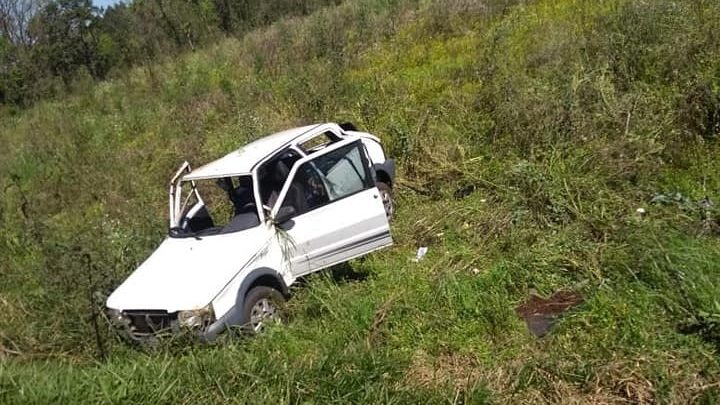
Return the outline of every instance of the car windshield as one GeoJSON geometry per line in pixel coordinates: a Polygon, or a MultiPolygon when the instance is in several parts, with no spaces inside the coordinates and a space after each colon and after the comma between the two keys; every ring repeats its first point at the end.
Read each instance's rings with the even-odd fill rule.
{"type": "Polygon", "coordinates": [[[176,237],[206,235],[236,232],[256,226],[260,223],[255,202],[252,176],[234,176],[210,179],[187,181],[182,181],[178,188],[181,214],[178,222],[179,226],[171,229],[170,235],[176,237]]]}

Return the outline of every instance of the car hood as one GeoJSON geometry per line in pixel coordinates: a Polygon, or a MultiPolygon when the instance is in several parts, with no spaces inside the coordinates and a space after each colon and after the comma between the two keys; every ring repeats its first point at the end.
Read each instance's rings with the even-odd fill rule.
{"type": "Polygon", "coordinates": [[[107,307],[119,310],[165,310],[169,312],[201,308],[207,305],[237,273],[245,267],[269,241],[267,229],[261,225],[252,229],[230,234],[207,236],[199,238],[166,238],[151,256],[124,281],[110,296],[107,301],[107,307]]]}

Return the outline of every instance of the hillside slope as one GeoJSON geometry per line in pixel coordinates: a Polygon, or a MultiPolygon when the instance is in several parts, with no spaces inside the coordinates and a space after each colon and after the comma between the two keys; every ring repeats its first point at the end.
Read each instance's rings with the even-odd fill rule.
{"type": "Polygon", "coordinates": [[[302,18],[294,18],[165,63],[137,69],[62,102],[42,103],[0,123],[0,264],[0,403],[96,402],[360,402],[364,403],[471,402],[720,402],[720,210],[720,29],[720,3],[709,1],[552,0],[426,1],[351,0],[302,18]],[[98,314],[105,296],[147,256],[165,235],[166,181],[181,161],[205,162],[269,132],[318,121],[349,121],[380,136],[400,166],[393,248],[311,278],[293,293],[289,323],[251,341],[228,336],[212,347],[178,341],[144,353],[119,343],[98,314]],[[561,319],[551,333],[540,340],[531,334],[515,310],[533,291],[545,297],[562,289],[582,293],[583,303],[561,319]],[[411,261],[418,246],[429,246],[428,256],[418,264],[411,261]]]}

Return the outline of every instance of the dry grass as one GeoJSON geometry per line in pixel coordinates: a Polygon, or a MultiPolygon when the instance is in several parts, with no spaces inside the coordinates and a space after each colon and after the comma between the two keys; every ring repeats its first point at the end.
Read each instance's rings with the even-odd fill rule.
{"type": "MultiPolygon", "coordinates": [[[[471,356],[457,353],[443,353],[434,357],[423,351],[417,351],[412,355],[411,363],[398,387],[404,389],[416,389],[443,390],[449,387],[455,392],[467,392],[480,385],[491,392],[493,398],[502,403],[535,404],[562,404],[566,405],[593,404],[652,404],[658,402],[657,387],[646,376],[652,361],[641,356],[631,360],[614,360],[598,367],[588,382],[584,383],[571,382],[559,375],[559,371],[540,366],[528,370],[525,359],[515,359],[505,362],[499,367],[491,367],[481,364],[471,356]],[[530,371],[531,381],[521,382],[520,376],[530,371]],[[533,381],[531,386],[520,386],[533,381]]],[[[695,402],[705,393],[720,388],[720,383],[707,376],[687,372],[688,364],[680,359],[670,360],[669,373],[678,379],[679,383],[673,387],[666,399],[671,404],[684,404],[695,402]]],[[[539,346],[526,352],[530,357],[547,358],[548,354],[540,352],[539,346]]]]}
{"type": "Polygon", "coordinates": [[[422,351],[418,351],[413,354],[410,365],[400,385],[404,387],[418,387],[428,389],[438,389],[450,386],[457,390],[466,390],[483,375],[483,371],[472,357],[455,353],[445,353],[438,356],[432,356],[422,351]]]}

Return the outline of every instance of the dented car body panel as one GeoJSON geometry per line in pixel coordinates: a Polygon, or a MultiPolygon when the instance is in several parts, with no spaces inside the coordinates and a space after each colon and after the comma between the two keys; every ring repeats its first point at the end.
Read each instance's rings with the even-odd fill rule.
{"type": "Polygon", "coordinates": [[[379,139],[371,134],[343,128],[333,122],[296,128],[274,134],[251,143],[215,161],[193,170],[188,162],[184,162],[171,179],[169,187],[169,235],[152,254],[109,297],[106,304],[110,318],[133,338],[155,335],[160,332],[189,326],[211,341],[225,328],[241,323],[245,295],[252,286],[265,285],[286,294],[288,289],[299,277],[360,256],[392,244],[387,215],[375,183],[378,178],[389,184],[394,180],[394,163],[386,158],[379,139]]]}
{"type": "Polygon", "coordinates": [[[266,231],[258,227],[247,231],[215,236],[211,238],[166,238],[147,260],[139,266],[107,300],[107,306],[121,310],[162,309],[172,313],[180,310],[201,308],[208,304],[238,271],[251,261],[256,252],[268,242],[261,239],[266,237],[266,231]]]}

